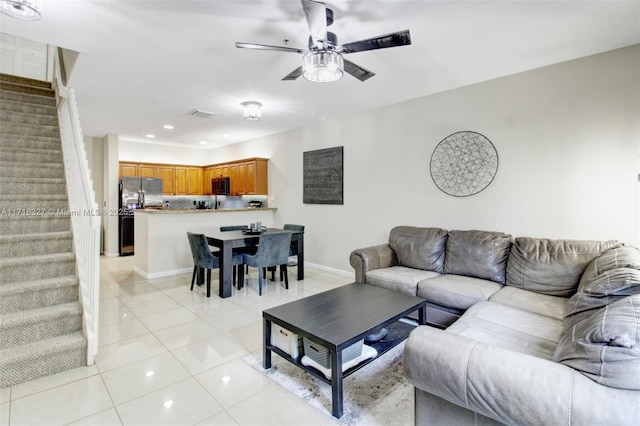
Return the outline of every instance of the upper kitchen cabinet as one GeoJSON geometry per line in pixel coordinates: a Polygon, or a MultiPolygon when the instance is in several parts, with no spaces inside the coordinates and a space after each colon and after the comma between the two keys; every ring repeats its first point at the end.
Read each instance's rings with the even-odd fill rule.
{"type": "Polygon", "coordinates": [[[189,182],[188,186],[189,190],[189,195],[203,195],[203,167],[188,167],[189,178],[189,182]]]}
{"type": "Polygon", "coordinates": [[[119,165],[119,176],[122,177],[139,177],[139,164],[137,163],[130,163],[120,162],[119,165]]]}
{"type": "Polygon", "coordinates": [[[175,170],[176,177],[175,182],[176,182],[175,189],[175,195],[189,195],[189,167],[177,166],[176,165],[175,170]]]}
{"type": "Polygon", "coordinates": [[[176,167],[172,165],[158,165],[156,168],[156,175],[155,177],[163,179],[163,195],[172,195],[175,193],[176,181],[176,167]]]}
{"type": "Polygon", "coordinates": [[[142,164],[141,163],[138,167],[138,176],[142,178],[156,178],[156,165],[142,164]]]}
{"type": "Polygon", "coordinates": [[[247,161],[246,164],[245,194],[250,195],[268,195],[268,159],[257,158],[247,161]]]}

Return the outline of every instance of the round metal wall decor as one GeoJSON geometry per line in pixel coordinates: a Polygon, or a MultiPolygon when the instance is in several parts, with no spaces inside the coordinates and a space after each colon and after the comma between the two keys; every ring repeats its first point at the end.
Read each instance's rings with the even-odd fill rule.
{"type": "Polygon", "coordinates": [[[450,135],[443,139],[436,147],[431,157],[430,166],[431,177],[438,188],[447,194],[458,197],[464,197],[476,194],[485,189],[493,181],[498,169],[498,154],[490,140],[481,134],[471,131],[462,131],[450,135]]]}

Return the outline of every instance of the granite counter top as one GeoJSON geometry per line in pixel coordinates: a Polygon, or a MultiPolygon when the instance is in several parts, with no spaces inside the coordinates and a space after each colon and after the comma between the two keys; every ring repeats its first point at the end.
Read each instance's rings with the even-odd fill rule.
{"type": "Polygon", "coordinates": [[[237,212],[254,211],[272,211],[277,209],[274,207],[267,207],[263,208],[252,208],[230,209],[143,209],[135,210],[135,213],[154,214],[182,214],[221,213],[237,212]]]}

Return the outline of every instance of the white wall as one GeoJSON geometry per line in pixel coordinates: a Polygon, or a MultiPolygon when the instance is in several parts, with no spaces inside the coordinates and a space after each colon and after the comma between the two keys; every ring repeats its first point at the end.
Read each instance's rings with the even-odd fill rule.
{"type": "Polygon", "coordinates": [[[207,150],[180,146],[155,144],[131,141],[121,139],[119,142],[119,161],[145,162],[204,166],[214,162],[207,160],[211,154],[211,150],[207,150]]]}
{"type": "Polygon", "coordinates": [[[640,46],[634,46],[478,84],[224,148],[212,154],[224,160],[254,156],[270,157],[269,179],[270,205],[277,207],[276,222],[306,224],[305,257],[309,262],[351,272],[348,255],[353,249],[387,241],[390,228],[397,225],[433,226],[448,229],[474,229],[502,231],[518,236],[583,239],[616,239],[639,245],[638,159],[640,138],[640,46]],[[490,139],[498,150],[500,165],[495,181],[483,192],[467,198],[451,197],[439,191],[432,181],[429,172],[430,157],[437,144],[448,135],[461,130],[477,131],[490,139]],[[302,203],[302,152],[344,145],[344,205],[306,205],[302,203]]]}

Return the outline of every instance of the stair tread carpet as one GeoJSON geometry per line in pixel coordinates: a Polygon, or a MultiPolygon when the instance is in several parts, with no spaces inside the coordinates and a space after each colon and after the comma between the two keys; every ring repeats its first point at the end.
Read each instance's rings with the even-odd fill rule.
{"type": "Polygon", "coordinates": [[[78,301],[69,303],[39,308],[25,311],[3,314],[2,319],[2,323],[0,323],[0,330],[4,331],[5,329],[20,326],[25,326],[48,322],[58,317],[76,315],[82,314],[82,307],[78,301]]]}
{"type": "Polygon", "coordinates": [[[0,286],[0,315],[50,306],[74,302],[79,300],[79,283],[77,277],[72,275],[58,277],[39,280],[5,284],[0,286]]]}
{"type": "Polygon", "coordinates": [[[16,347],[0,350],[0,369],[3,373],[0,377],[0,389],[10,386],[86,365],[86,353],[87,343],[82,331],[73,333],[23,345],[16,347]]]}

